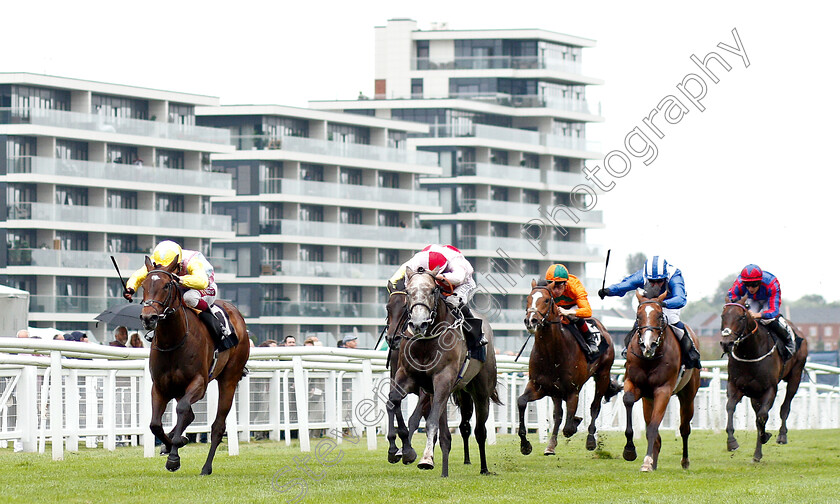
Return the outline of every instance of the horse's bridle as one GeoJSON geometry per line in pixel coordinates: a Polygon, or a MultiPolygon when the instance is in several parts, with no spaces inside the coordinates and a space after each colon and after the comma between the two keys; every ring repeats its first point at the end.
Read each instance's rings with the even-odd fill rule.
{"type": "Polygon", "coordinates": [[[546,313],[543,313],[535,308],[526,308],[526,317],[525,321],[527,327],[528,315],[533,313],[538,314],[540,318],[536,325],[538,329],[550,324],[558,324],[563,322],[559,319],[555,320],[550,320],[549,318],[556,309],[556,305],[554,302],[551,290],[548,286],[535,286],[532,290],[532,295],[534,290],[544,290],[548,293],[549,307],[546,313]]]}
{"type": "MultiPolygon", "coordinates": [[[[437,309],[441,296],[441,289],[437,282],[437,280],[431,272],[427,270],[417,271],[417,274],[425,274],[431,276],[435,281],[435,286],[432,293],[433,303],[433,308],[421,302],[415,302],[411,304],[406,312],[406,317],[409,317],[415,308],[419,306],[426,308],[429,312],[429,318],[426,320],[430,325],[433,324],[437,317],[437,309]]],[[[406,294],[409,300],[411,297],[406,294]]]]}
{"type": "MultiPolygon", "coordinates": [[[[644,325],[639,325],[639,315],[637,310],[636,323],[639,343],[642,347],[642,335],[645,329],[658,332],[658,336],[653,345],[654,349],[660,346],[666,327],[666,320],[664,312],[660,311],[660,323],[658,326],[644,325]]],[[[639,302],[639,308],[646,304],[655,304],[661,307],[661,303],[657,300],[648,300],[639,302]]]]}
{"type": "MultiPolygon", "coordinates": [[[[404,329],[408,321],[409,311],[408,309],[403,309],[399,319],[397,321],[396,328],[392,338],[387,338],[387,331],[389,324],[389,318],[386,317],[386,338],[388,341],[389,347],[393,346],[390,344],[404,334],[404,329]]],[[[402,295],[408,297],[407,292],[397,290],[389,293],[389,298],[395,295],[402,295]]]]}
{"type": "MultiPolygon", "coordinates": [[[[181,292],[177,275],[166,270],[159,269],[155,269],[147,273],[147,277],[153,274],[159,273],[168,276],[170,279],[163,288],[167,290],[167,295],[163,302],[155,299],[145,300],[141,303],[143,307],[153,307],[159,320],[164,320],[170,315],[174,314],[177,310],[171,306],[172,301],[182,294],[181,292]],[[158,309],[155,305],[160,305],[162,309],[158,309]]],[[[156,345],[153,347],[159,351],[168,352],[180,348],[186,341],[189,331],[189,319],[186,315],[186,310],[182,299],[180,304],[184,314],[184,319],[186,326],[184,337],[179,343],[172,347],[164,349],[156,345]]],[[[147,341],[152,341],[146,336],[147,341]]],[[[157,330],[154,334],[157,335],[157,330]]]]}
{"type": "MultiPolygon", "coordinates": [[[[734,333],[736,337],[733,343],[733,348],[739,346],[737,345],[751,335],[756,333],[759,325],[756,323],[755,327],[752,331],[748,332],[746,330],[748,326],[748,308],[740,303],[727,303],[723,306],[735,306],[743,310],[743,314],[739,317],[739,321],[741,321],[741,329],[734,333]]],[[[733,332],[727,327],[726,329],[722,330],[722,335],[727,336],[733,332]],[[727,330],[731,333],[724,334],[727,330]]]]}

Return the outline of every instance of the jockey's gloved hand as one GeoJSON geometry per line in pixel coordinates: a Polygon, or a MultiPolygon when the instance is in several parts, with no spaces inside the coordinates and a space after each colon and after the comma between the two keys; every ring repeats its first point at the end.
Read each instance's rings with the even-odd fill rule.
{"type": "Polygon", "coordinates": [[[597,293],[601,300],[602,299],[603,300],[608,294],[608,293],[605,288],[600,288],[597,293]]]}
{"type": "Polygon", "coordinates": [[[127,288],[124,290],[123,297],[126,299],[130,302],[132,302],[132,296],[136,291],[132,288],[127,288]]]}

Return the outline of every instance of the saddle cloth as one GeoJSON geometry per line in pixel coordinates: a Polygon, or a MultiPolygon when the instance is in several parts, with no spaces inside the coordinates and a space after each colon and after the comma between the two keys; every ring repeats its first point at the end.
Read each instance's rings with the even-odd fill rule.
{"type": "MultiPolygon", "coordinates": [[[[228,339],[236,339],[235,332],[227,312],[218,305],[215,304],[210,307],[210,310],[219,322],[222,330],[223,340],[228,339]]],[[[229,346],[224,344],[221,346],[228,348],[235,345],[235,343],[229,346]]]]}

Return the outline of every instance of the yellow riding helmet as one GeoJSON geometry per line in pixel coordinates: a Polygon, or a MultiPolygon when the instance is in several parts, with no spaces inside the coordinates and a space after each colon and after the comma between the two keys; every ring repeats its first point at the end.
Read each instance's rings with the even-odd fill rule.
{"type": "Polygon", "coordinates": [[[152,255],[153,262],[161,266],[169,266],[176,258],[180,259],[182,256],[182,249],[175,241],[166,240],[159,243],[155,248],[152,255]]]}
{"type": "Polygon", "coordinates": [[[550,282],[553,281],[568,281],[569,275],[567,268],[562,264],[552,264],[548,269],[546,273],[545,279],[550,282]]]}

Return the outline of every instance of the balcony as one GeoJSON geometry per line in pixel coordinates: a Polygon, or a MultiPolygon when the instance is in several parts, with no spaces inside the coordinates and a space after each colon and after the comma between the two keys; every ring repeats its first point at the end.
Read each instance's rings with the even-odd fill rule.
{"type": "Polygon", "coordinates": [[[223,232],[232,232],[231,216],[128,209],[50,204],[44,203],[18,203],[7,206],[7,220],[34,220],[51,222],[78,223],[119,226],[132,226],[155,228],[197,230],[210,229],[223,232]]]}
{"type": "Polygon", "coordinates": [[[263,300],[261,316],[277,317],[349,318],[368,318],[385,319],[386,312],[384,303],[342,303],[277,301],[263,300]]]}
{"type": "Polygon", "coordinates": [[[438,154],[430,152],[333,141],[293,136],[245,135],[233,135],[230,142],[240,150],[280,150],[346,158],[361,159],[391,163],[438,166],[438,154]]]}
{"type": "Polygon", "coordinates": [[[311,221],[286,220],[260,222],[261,234],[281,234],[287,236],[297,236],[355,240],[372,240],[385,243],[437,243],[439,239],[438,231],[433,229],[407,228],[384,226],[347,224],[311,221]]]}
{"type": "Polygon", "coordinates": [[[302,195],[335,199],[343,199],[380,202],[385,204],[392,203],[440,207],[439,193],[423,190],[416,190],[385,188],[381,187],[310,181],[290,179],[270,179],[261,182],[261,192],[266,193],[284,193],[298,196],[302,195]]]}
{"type": "MultiPolygon", "coordinates": [[[[35,266],[45,268],[72,268],[113,270],[111,259],[112,255],[123,273],[129,275],[144,264],[146,253],[116,253],[93,251],[63,250],[20,248],[10,248],[8,252],[7,266],[35,266]]],[[[216,273],[236,273],[235,260],[223,258],[208,258],[216,273]]]]}
{"type": "MultiPolygon", "coordinates": [[[[547,108],[580,113],[591,114],[588,102],[585,100],[539,95],[517,95],[505,93],[455,93],[451,93],[449,97],[455,99],[465,99],[504,106],[519,108],[547,108]]],[[[600,104],[598,107],[600,112],[600,104]]]]}
{"type": "Polygon", "coordinates": [[[0,124],[27,124],[81,130],[165,139],[208,143],[222,145],[230,145],[230,132],[224,129],[194,126],[162,122],[56,110],[33,108],[0,108],[0,124]]]}
{"type": "Polygon", "coordinates": [[[540,170],[536,168],[526,168],[514,166],[492,164],[488,163],[461,163],[455,166],[454,174],[457,176],[475,176],[507,180],[513,179],[519,182],[524,182],[541,183],[540,170]]]}
{"type": "Polygon", "coordinates": [[[521,203],[504,201],[477,199],[462,199],[457,202],[458,213],[465,213],[495,214],[515,217],[534,218],[540,217],[539,209],[541,205],[535,204],[521,203]]]}
{"type": "Polygon", "coordinates": [[[263,265],[262,275],[275,275],[299,277],[308,277],[354,279],[379,279],[384,281],[391,277],[399,265],[384,265],[303,261],[281,260],[272,262],[263,265]]]}
{"type": "Polygon", "coordinates": [[[112,298],[108,297],[80,296],[64,296],[30,295],[30,302],[29,311],[33,313],[68,313],[91,314],[97,314],[103,311],[108,307],[119,303],[120,301],[125,302],[121,297],[112,298]]]}
{"type": "Polygon", "coordinates": [[[149,166],[145,165],[141,166],[65,159],[27,156],[8,159],[7,172],[11,174],[31,174],[51,176],[61,176],[90,179],[100,179],[136,183],[152,183],[156,181],[165,181],[167,185],[175,185],[197,187],[222,190],[233,190],[230,174],[192,170],[182,170],[149,166]]]}
{"type": "Polygon", "coordinates": [[[538,56],[515,56],[504,55],[500,56],[458,57],[453,60],[445,60],[426,58],[416,58],[412,70],[475,70],[498,69],[522,69],[526,70],[543,69],[578,74],[582,74],[582,67],[580,62],[553,58],[546,58],[538,56]]]}
{"type": "Polygon", "coordinates": [[[568,186],[573,187],[582,184],[587,184],[589,183],[583,174],[579,173],[556,171],[546,171],[544,174],[544,181],[546,184],[553,185],[568,186]]]}
{"type": "Polygon", "coordinates": [[[471,137],[517,143],[592,152],[597,152],[600,148],[600,143],[589,141],[583,138],[575,138],[566,136],[541,133],[534,131],[480,124],[430,125],[430,137],[471,137]]]}

